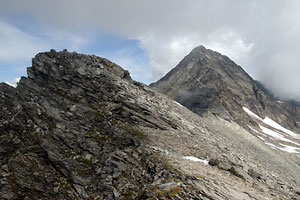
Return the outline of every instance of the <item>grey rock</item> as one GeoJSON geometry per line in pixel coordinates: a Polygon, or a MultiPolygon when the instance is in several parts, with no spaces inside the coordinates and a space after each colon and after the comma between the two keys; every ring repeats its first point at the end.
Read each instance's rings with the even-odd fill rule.
{"type": "Polygon", "coordinates": [[[229,171],[231,169],[231,165],[226,162],[222,161],[218,164],[218,168],[224,170],[229,171]]]}
{"type": "Polygon", "coordinates": [[[261,179],[262,177],[262,175],[255,171],[256,170],[250,169],[249,168],[248,173],[253,179],[261,179]]]}
{"type": "MultiPolygon", "coordinates": [[[[159,174],[158,178],[160,182],[175,181],[179,174],[173,170],[164,168],[165,161],[150,151],[145,151],[146,134],[137,126],[133,126],[131,119],[121,114],[125,109],[128,115],[138,117],[140,126],[152,128],[171,127],[171,122],[156,113],[156,109],[147,110],[143,104],[136,105],[135,100],[142,89],[134,85],[128,71],[105,59],[66,51],[58,52],[51,50],[50,52],[40,53],[34,58],[32,67],[28,68],[28,78],[23,78],[16,89],[5,84],[0,84],[0,90],[3,94],[0,98],[1,111],[0,142],[0,162],[1,166],[0,177],[0,199],[87,199],[92,196],[99,199],[114,199],[137,198],[142,195],[146,198],[151,197],[154,178],[159,174]]],[[[187,191],[184,196],[191,196],[187,191]]]]}
{"type": "Polygon", "coordinates": [[[167,182],[169,183],[162,184],[158,186],[158,189],[161,190],[170,190],[175,187],[177,187],[181,184],[174,182],[167,182]]]}
{"type": "MultiPolygon", "coordinates": [[[[22,77],[16,89],[4,83],[0,83],[0,199],[152,199],[240,199],[244,198],[263,199],[271,199],[270,193],[281,199],[291,199],[295,194],[290,191],[290,187],[296,188],[299,183],[299,168],[297,157],[292,155],[288,157],[283,154],[271,150],[249,137],[249,132],[234,122],[210,115],[199,117],[167,97],[154,91],[146,85],[133,81],[128,72],[117,65],[103,58],[64,51],[59,52],[52,51],[37,54],[33,60],[32,67],[28,68],[28,78],[22,77]],[[250,179],[240,166],[244,166],[245,170],[250,168],[263,174],[265,180],[257,181],[257,188],[250,184],[240,184],[244,181],[234,176],[250,179]],[[200,158],[221,158],[216,164],[221,170],[201,163],[183,159],[183,155],[193,155],[200,158]],[[228,167],[225,163],[235,163],[232,171],[235,175],[225,172],[228,167]],[[223,143],[226,151],[219,148],[218,144],[223,143]],[[276,184],[281,181],[284,185],[276,184]]],[[[220,105],[212,102],[215,112],[223,112],[220,105]]],[[[211,89],[207,88],[203,94],[210,94],[211,89]]]]}
{"type": "Polygon", "coordinates": [[[113,189],[113,193],[115,198],[117,198],[121,195],[120,194],[114,187],[113,189]]]}
{"type": "Polygon", "coordinates": [[[87,74],[86,69],[87,68],[82,67],[80,68],[78,68],[78,70],[79,74],[83,75],[83,76],[87,74]]]}
{"type": "Polygon", "coordinates": [[[231,168],[232,167],[228,162],[221,160],[213,158],[212,157],[209,161],[209,165],[213,166],[217,166],[218,168],[222,170],[229,171],[231,168]]]}
{"type": "Polygon", "coordinates": [[[220,162],[218,159],[212,158],[209,160],[209,165],[214,166],[218,166],[218,165],[220,162]]]}
{"type": "Polygon", "coordinates": [[[241,168],[232,166],[230,169],[230,172],[235,175],[249,182],[252,182],[252,178],[242,169],[241,168]]]}

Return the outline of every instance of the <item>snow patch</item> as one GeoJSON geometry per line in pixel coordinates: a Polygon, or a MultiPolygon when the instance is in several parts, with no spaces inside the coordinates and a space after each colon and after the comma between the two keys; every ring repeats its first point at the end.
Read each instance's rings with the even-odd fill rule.
{"type": "Polygon", "coordinates": [[[270,148],[275,149],[277,149],[277,147],[273,144],[265,142],[265,144],[270,146],[270,148]]]}
{"type": "Polygon", "coordinates": [[[248,125],[249,128],[253,131],[260,134],[261,133],[250,126],[248,125]]]}
{"type": "Polygon", "coordinates": [[[279,149],[283,151],[285,151],[289,153],[300,153],[300,148],[295,147],[283,144],[279,144],[283,146],[284,147],[276,147],[279,149]]]}
{"type": "Polygon", "coordinates": [[[182,107],[184,107],[184,106],[177,102],[178,101],[173,101],[173,102],[182,107]]]}
{"type": "Polygon", "coordinates": [[[284,136],[277,132],[267,128],[263,126],[259,125],[261,129],[263,132],[264,133],[274,138],[275,139],[291,143],[298,145],[299,145],[299,144],[295,142],[284,137],[284,136]]]}
{"type": "Polygon", "coordinates": [[[243,109],[246,113],[247,112],[248,115],[257,119],[261,121],[263,121],[262,118],[261,118],[257,115],[248,109],[249,108],[243,107],[243,109]]]}
{"type": "Polygon", "coordinates": [[[293,132],[283,127],[276,122],[269,118],[270,117],[266,117],[263,119],[261,118],[257,115],[248,109],[249,108],[243,107],[243,109],[248,115],[257,119],[260,121],[261,121],[265,124],[270,126],[287,134],[294,138],[299,139],[300,139],[300,135],[293,132]]]}
{"type": "Polygon", "coordinates": [[[267,117],[262,121],[266,124],[274,128],[286,133],[291,136],[297,139],[300,139],[300,136],[297,134],[296,134],[293,132],[283,127],[271,119],[267,117]]]}
{"type": "Polygon", "coordinates": [[[274,131],[263,126],[259,125],[259,126],[263,132],[264,133],[274,138],[275,139],[279,140],[286,141],[286,138],[282,135],[274,131]]]}
{"type": "Polygon", "coordinates": [[[265,144],[270,146],[270,148],[275,149],[276,149],[290,153],[300,153],[300,148],[289,146],[290,145],[280,144],[280,145],[284,147],[280,147],[270,143],[265,142],[265,144]]]}
{"type": "MultiPolygon", "coordinates": [[[[264,120],[244,106],[243,110],[250,116],[260,121],[264,124],[269,126],[270,127],[274,128],[274,130],[272,130],[263,126],[259,124],[259,126],[262,131],[262,132],[257,131],[250,126],[249,127],[252,131],[256,131],[255,132],[260,134],[264,134],[272,138],[269,139],[277,140],[300,146],[300,144],[293,141],[285,137],[291,137],[296,139],[300,139],[300,135],[293,132],[283,127],[273,120],[268,117],[265,117],[264,120]]],[[[300,148],[298,147],[290,146],[285,144],[279,143],[279,145],[277,145],[270,143],[266,142],[264,138],[260,136],[256,136],[260,139],[264,141],[266,145],[273,149],[276,149],[290,153],[293,153],[300,154],[300,148]]]]}
{"type": "Polygon", "coordinates": [[[265,139],[263,137],[259,136],[257,136],[260,140],[265,141],[265,139]]]}
{"type": "Polygon", "coordinates": [[[186,156],[182,158],[196,162],[201,162],[205,164],[206,165],[208,165],[209,161],[208,160],[204,160],[197,158],[193,156],[186,156]]]}

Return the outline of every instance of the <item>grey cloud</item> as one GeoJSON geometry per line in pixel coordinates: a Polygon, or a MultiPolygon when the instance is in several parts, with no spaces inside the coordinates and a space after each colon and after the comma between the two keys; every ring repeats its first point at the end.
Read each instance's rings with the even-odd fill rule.
{"type": "Polygon", "coordinates": [[[300,24],[298,20],[300,16],[300,2],[295,0],[284,1],[280,0],[226,0],[222,1],[216,0],[191,0],[187,1],[177,0],[115,0],[111,1],[101,0],[62,0],[42,1],[36,0],[18,1],[14,0],[6,1],[1,1],[0,13],[9,15],[13,13],[28,14],[37,20],[44,29],[54,29],[75,32],[84,30],[88,31],[96,28],[101,31],[111,32],[125,36],[131,39],[136,39],[140,41],[140,45],[149,53],[150,65],[153,75],[153,80],[157,80],[172,68],[194,47],[201,44],[227,55],[232,58],[254,77],[262,82],[278,96],[286,98],[294,97],[300,100],[300,81],[298,77],[300,69],[297,59],[300,52],[300,24]]]}

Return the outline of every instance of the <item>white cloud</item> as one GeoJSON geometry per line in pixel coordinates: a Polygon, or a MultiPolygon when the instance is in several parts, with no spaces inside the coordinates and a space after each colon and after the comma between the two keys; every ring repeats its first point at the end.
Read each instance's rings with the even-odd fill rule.
{"type": "Polygon", "coordinates": [[[13,87],[16,87],[18,82],[20,81],[20,78],[15,78],[10,82],[4,82],[7,84],[13,87]]]}
{"type": "Polygon", "coordinates": [[[246,63],[244,59],[248,59],[248,57],[253,47],[253,43],[246,43],[240,35],[236,32],[234,32],[230,30],[224,30],[222,31],[218,31],[208,36],[207,42],[204,41],[204,45],[225,55],[226,55],[232,59],[236,62],[242,64],[242,63],[246,63]]]}
{"type": "MultiPolygon", "coordinates": [[[[300,69],[297,58],[300,53],[300,24],[297,20],[300,16],[300,1],[292,0],[288,1],[276,0],[241,0],[191,0],[187,1],[177,0],[116,0],[112,1],[100,0],[59,0],[45,1],[29,0],[25,1],[9,0],[1,3],[0,12],[3,16],[15,14],[28,15],[36,20],[43,29],[52,32],[80,33],[78,34],[101,31],[111,32],[128,38],[139,40],[142,48],[149,54],[150,70],[153,75],[153,80],[157,79],[173,67],[195,46],[203,45],[227,55],[252,75],[265,83],[279,96],[299,97],[300,92],[298,76],[300,73],[300,69]],[[284,75],[284,85],[280,82],[284,75]]],[[[33,41],[37,46],[31,46],[27,49],[39,49],[40,44],[43,48],[43,42],[24,34],[25,41],[33,41]]],[[[7,59],[11,55],[2,50],[1,55],[7,59]]],[[[28,43],[20,41],[23,48],[28,43]]],[[[77,45],[84,45],[79,38],[77,45]]],[[[19,47],[16,43],[12,42],[12,47],[19,47]]],[[[11,41],[16,37],[6,37],[11,41]]],[[[20,38],[23,34],[15,33],[20,38]]],[[[86,42],[88,38],[83,37],[86,42]]]]}
{"type": "Polygon", "coordinates": [[[53,32],[49,31],[48,33],[44,35],[40,33],[41,36],[37,36],[31,35],[13,25],[6,22],[0,20],[0,59],[2,62],[13,63],[17,63],[26,60],[30,60],[37,53],[43,51],[48,51],[52,48],[67,48],[71,50],[80,50],[80,47],[86,45],[86,40],[81,37],[61,31],[62,32],[53,32]]]}
{"type": "Polygon", "coordinates": [[[246,63],[246,60],[249,59],[249,55],[253,47],[252,43],[248,44],[245,42],[243,40],[238,34],[228,30],[218,30],[210,35],[205,37],[203,35],[195,33],[189,33],[181,35],[175,35],[169,38],[162,38],[158,35],[151,35],[141,36],[137,38],[141,41],[141,47],[145,49],[149,52],[150,61],[150,65],[153,70],[153,80],[157,80],[169,71],[179,63],[183,58],[186,55],[195,47],[201,44],[209,48],[228,56],[239,64],[246,63]]]}
{"type": "MultiPolygon", "coordinates": [[[[132,77],[136,80],[150,83],[151,81],[151,73],[147,73],[147,69],[148,65],[146,58],[142,55],[141,54],[138,58],[135,54],[136,50],[137,49],[128,47],[129,48],[124,47],[126,48],[122,48],[117,51],[110,54],[111,55],[107,55],[106,54],[107,58],[121,66],[125,69],[129,71],[131,76],[132,77]]],[[[96,54],[99,55],[101,54],[96,54]]]]}
{"type": "Polygon", "coordinates": [[[38,51],[44,48],[45,44],[45,42],[40,40],[40,39],[29,35],[25,33],[13,26],[9,24],[2,21],[0,21],[0,57],[1,61],[10,62],[15,60],[22,59],[29,57],[31,57],[38,51]]]}

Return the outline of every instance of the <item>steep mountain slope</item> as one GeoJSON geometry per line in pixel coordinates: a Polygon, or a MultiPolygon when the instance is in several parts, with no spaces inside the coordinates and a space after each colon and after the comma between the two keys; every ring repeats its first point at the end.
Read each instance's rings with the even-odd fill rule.
{"type": "MultiPolygon", "coordinates": [[[[129,73],[117,65],[103,58],[64,51],[58,52],[51,50],[50,52],[40,53],[33,59],[32,67],[28,68],[28,77],[22,77],[16,88],[0,83],[0,199],[181,199],[296,199],[300,197],[300,168],[298,155],[271,148],[234,121],[225,120],[221,117],[208,113],[203,117],[198,116],[178,103],[146,86],[131,79],[129,73]]],[[[259,121],[258,116],[254,121],[259,121]]]]}
{"type": "Polygon", "coordinates": [[[248,124],[248,120],[246,115],[242,108],[243,106],[248,108],[263,118],[267,116],[292,130],[300,132],[300,107],[294,106],[276,101],[265,90],[262,85],[255,81],[240,67],[227,57],[217,52],[207,49],[203,46],[199,46],[192,50],[192,52],[188,55],[172,70],[160,80],[150,85],[154,89],[163,93],[169,96],[194,112],[201,116],[207,112],[213,113],[228,119],[233,119],[242,125],[244,123],[248,124]]]}
{"type": "Polygon", "coordinates": [[[252,79],[241,67],[237,65],[227,57],[217,52],[207,49],[203,46],[199,46],[192,50],[192,52],[188,55],[173,69],[160,80],[150,85],[152,88],[169,96],[194,112],[201,116],[212,114],[229,121],[234,121],[249,131],[254,136],[260,139],[263,143],[271,148],[276,149],[293,154],[300,154],[300,131],[299,127],[300,119],[300,108],[294,103],[287,103],[275,100],[274,98],[262,84],[252,79]]]}

